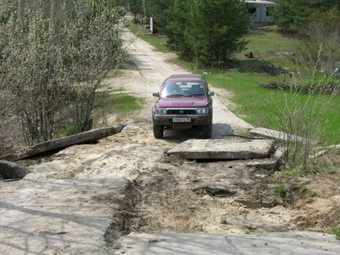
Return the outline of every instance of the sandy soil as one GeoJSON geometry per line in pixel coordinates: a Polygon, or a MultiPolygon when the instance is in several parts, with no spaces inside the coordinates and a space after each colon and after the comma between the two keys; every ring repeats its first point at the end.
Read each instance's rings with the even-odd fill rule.
{"type": "MultiPolygon", "coordinates": [[[[107,120],[109,125],[116,125],[118,122],[128,124],[121,133],[105,138],[94,144],[71,146],[53,155],[20,163],[29,165],[29,174],[24,179],[50,181],[60,180],[109,179],[122,178],[130,181],[130,186],[125,192],[125,196],[130,197],[133,202],[128,203],[115,199],[108,193],[90,198],[102,207],[104,202],[108,206],[104,209],[106,214],[111,202],[121,206],[120,210],[115,210],[116,217],[107,228],[105,236],[106,243],[113,243],[112,247],[116,248],[120,246],[116,242],[118,237],[131,231],[141,233],[166,232],[193,233],[200,232],[221,234],[297,230],[308,230],[324,232],[330,232],[330,226],[340,221],[340,180],[320,177],[291,178],[282,176],[278,170],[262,168],[254,165],[252,160],[228,161],[191,161],[176,157],[169,157],[166,153],[169,149],[190,138],[200,138],[200,131],[166,131],[164,139],[155,139],[152,132],[151,109],[153,102],[152,92],[157,91],[162,81],[168,76],[175,73],[182,73],[187,71],[171,62],[172,55],[161,53],[146,43],[135,38],[126,30],[122,30],[125,40],[131,54],[130,60],[136,65],[127,65],[120,77],[107,80],[106,90],[111,90],[122,87],[127,91],[144,99],[144,110],[123,119],[118,119],[113,116],[107,120]],[[276,188],[282,184],[285,188],[285,197],[279,197],[276,188]]],[[[239,136],[252,126],[240,119],[228,110],[228,93],[211,87],[215,91],[214,104],[213,139],[227,139],[240,142],[248,140],[239,136]]],[[[74,203],[74,199],[66,200],[65,196],[73,196],[61,189],[57,195],[63,199],[63,208],[71,207],[74,203]]],[[[49,210],[53,211],[53,204],[49,210]]]]}

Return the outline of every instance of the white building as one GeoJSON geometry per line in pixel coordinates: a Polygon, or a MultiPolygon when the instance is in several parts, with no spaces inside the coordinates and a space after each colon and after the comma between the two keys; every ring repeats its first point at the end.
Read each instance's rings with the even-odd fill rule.
{"type": "Polygon", "coordinates": [[[249,13],[253,13],[255,14],[254,21],[252,26],[254,27],[272,24],[273,22],[269,15],[268,14],[268,7],[270,6],[274,6],[276,3],[273,1],[253,0],[245,0],[249,7],[248,10],[249,13]]]}

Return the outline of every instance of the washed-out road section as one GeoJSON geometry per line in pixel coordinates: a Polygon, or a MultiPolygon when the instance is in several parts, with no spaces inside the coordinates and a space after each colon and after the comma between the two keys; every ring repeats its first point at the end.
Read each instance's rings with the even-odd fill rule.
{"type": "MultiPolygon", "coordinates": [[[[152,133],[151,108],[154,100],[151,93],[158,90],[162,81],[171,74],[188,72],[170,61],[172,54],[163,54],[122,28],[122,35],[130,53],[130,61],[120,77],[108,79],[103,89],[111,90],[122,88],[136,96],[142,98],[145,107],[138,114],[124,117],[108,116],[102,122],[112,127],[120,123],[128,124],[120,133],[103,139],[94,144],[83,144],[71,146],[52,155],[18,162],[28,166],[29,172],[23,180],[9,182],[0,182],[1,195],[0,202],[0,251],[4,254],[281,254],[338,254],[340,244],[333,235],[310,232],[275,232],[297,230],[297,221],[300,225],[308,221],[310,211],[285,207],[275,201],[275,185],[267,181],[269,176],[275,173],[275,169],[263,167],[263,159],[247,159],[232,161],[198,161],[171,154],[171,150],[184,141],[200,139],[200,130],[166,131],[164,139],[155,139],[152,133]],[[247,231],[257,233],[244,235],[247,231]]],[[[217,94],[214,98],[213,141],[226,145],[251,141],[238,135],[252,127],[227,109],[228,93],[212,88],[217,94]]],[[[320,217],[333,213],[331,205],[340,203],[340,195],[327,200],[310,200],[309,206],[329,208],[324,214],[318,212],[320,217]]],[[[332,188],[332,182],[326,186],[332,188]]]]}

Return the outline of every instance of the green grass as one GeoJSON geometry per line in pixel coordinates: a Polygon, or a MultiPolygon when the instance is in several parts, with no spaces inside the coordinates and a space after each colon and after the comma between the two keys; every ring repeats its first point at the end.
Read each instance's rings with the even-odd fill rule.
{"type": "MultiPolygon", "coordinates": [[[[117,119],[133,114],[134,111],[138,111],[142,109],[142,103],[141,99],[129,94],[125,92],[123,88],[114,90],[101,92],[97,92],[94,99],[92,112],[90,117],[93,118],[93,123],[95,123],[96,128],[102,126],[106,126],[107,124],[105,120],[110,115],[115,115],[117,119]]],[[[76,123],[70,122],[72,123],[66,122],[61,124],[59,132],[60,132],[61,136],[67,136],[79,133],[79,128],[76,123]]],[[[100,88],[104,86],[99,86],[100,88]]]]}
{"type": "Polygon", "coordinates": [[[278,197],[284,200],[287,199],[287,191],[283,185],[280,185],[276,187],[276,193],[278,197]]]}
{"type": "Polygon", "coordinates": [[[113,90],[109,92],[108,91],[96,93],[94,103],[93,111],[92,115],[95,123],[97,123],[97,126],[108,126],[107,120],[108,116],[113,115],[120,123],[120,120],[125,118],[126,116],[130,116],[142,109],[143,103],[140,98],[135,97],[130,94],[125,92],[124,89],[116,89],[118,90],[113,90]]]}
{"type": "Polygon", "coordinates": [[[292,37],[288,37],[284,35],[279,33],[276,26],[268,26],[264,27],[260,27],[252,29],[249,32],[245,37],[245,39],[250,41],[248,47],[250,50],[254,50],[266,53],[281,51],[282,52],[288,52],[293,50],[293,44],[296,40],[292,37]]]}
{"type": "Polygon", "coordinates": [[[336,237],[339,241],[340,239],[340,226],[333,226],[331,230],[333,234],[335,234],[336,237]]]}
{"type": "Polygon", "coordinates": [[[279,129],[282,124],[276,115],[282,113],[282,109],[285,105],[286,100],[292,103],[297,98],[301,104],[320,105],[323,111],[315,108],[315,118],[318,118],[322,130],[318,139],[327,143],[340,143],[340,131],[337,124],[340,123],[340,115],[337,113],[340,105],[340,96],[333,97],[316,95],[312,96],[304,95],[300,95],[296,97],[296,94],[277,90],[267,89],[258,85],[276,81],[280,81],[286,77],[274,77],[267,74],[259,73],[233,72],[227,72],[225,73],[213,73],[206,76],[208,82],[214,86],[228,90],[232,93],[232,102],[236,104],[236,108],[231,109],[233,112],[255,126],[260,126],[275,129],[279,129]]]}
{"type": "MultiPolygon", "coordinates": [[[[141,103],[139,99],[125,92],[124,92],[123,88],[118,90],[114,90],[110,92],[110,94],[106,92],[101,92],[96,94],[94,109],[97,113],[106,113],[125,114],[134,111],[142,109],[141,103]]],[[[101,115],[103,114],[98,114],[101,115]]]]}
{"type": "Polygon", "coordinates": [[[126,113],[132,111],[140,110],[142,108],[140,103],[139,99],[130,95],[126,93],[121,93],[119,94],[111,95],[110,97],[112,101],[112,103],[107,105],[114,107],[112,108],[114,108],[116,112],[122,113],[126,113]]]}
{"type": "Polygon", "coordinates": [[[258,85],[262,83],[264,84],[268,82],[272,79],[269,75],[254,73],[227,72],[225,73],[212,73],[206,76],[208,82],[216,87],[225,89],[231,92],[232,96],[231,100],[235,103],[237,107],[231,110],[240,116],[246,121],[251,123],[257,125],[262,122],[263,113],[266,112],[268,107],[265,102],[269,98],[280,98],[280,92],[263,88],[258,85]],[[255,117],[257,116],[261,116],[261,118],[255,117]]]}

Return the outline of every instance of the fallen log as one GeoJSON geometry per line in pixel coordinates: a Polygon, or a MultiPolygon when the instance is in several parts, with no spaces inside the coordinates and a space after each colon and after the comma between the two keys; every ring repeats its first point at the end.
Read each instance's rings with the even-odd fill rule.
{"type": "Polygon", "coordinates": [[[0,160],[14,161],[26,158],[37,155],[42,153],[51,151],[53,150],[65,148],[69,146],[77,144],[94,142],[98,140],[121,132],[125,125],[120,125],[115,127],[103,128],[95,129],[77,134],[40,143],[33,146],[25,147],[18,149],[14,152],[9,152],[4,154],[0,156],[0,160]]]}

